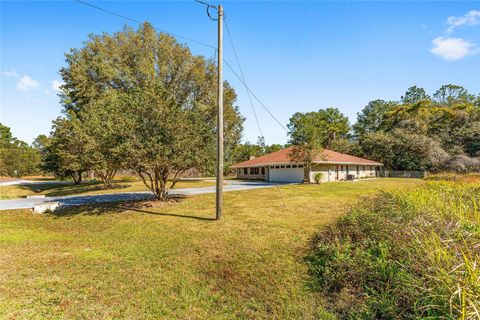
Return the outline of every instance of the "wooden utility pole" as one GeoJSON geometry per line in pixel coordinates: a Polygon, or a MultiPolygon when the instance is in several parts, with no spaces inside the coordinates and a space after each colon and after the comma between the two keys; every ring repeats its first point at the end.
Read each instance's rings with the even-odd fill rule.
{"type": "Polygon", "coordinates": [[[223,164],[224,156],[224,136],[223,101],[223,6],[219,4],[218,9],[218,60],[218,89],[217,102],[218,106],[217,115],[217,157],[216,180],[216,220],[220,219],[222,215],[223,199],[223,180],[224,162],[223,164]]]}
{"type": "Polygon", "coordinates": [[[218,30],[217,65],[218,69],[217,107],[217,137],[216,172],[216,220],[221,219],[223,203],[223,192],[224,150],[224,127],[223,104],[223,24],[224,14],[222,5],[214,6],[200,0],[195,1],[206,6],[208,17],[212,20],[217,21],[218,25],[218,30]],[[212,17],[209,10],[211,8],[217,10],[217,18],[212,17]]]}

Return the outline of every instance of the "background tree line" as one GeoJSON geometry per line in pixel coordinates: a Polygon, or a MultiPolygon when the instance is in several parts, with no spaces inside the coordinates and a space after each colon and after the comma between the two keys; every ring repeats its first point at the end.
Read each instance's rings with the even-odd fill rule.
{"type": "Polygon", "coordinates": [[[356,123],[350,127],[347,118],[336,108],[321,109],[317,112],[297,113],[292,116],[288,125],[290,139],[288,143],[313,149],[326,148],[378,161],[384,163],[387,169],[400,170],[427,170],[438,171],[443,170],[465,172],[480,171],[480,96],[475,96],[462,87],[452,84],[443,86],[430,97],[423,88],[415,86],[409,88],[399,101],[372,100],[358,115],[356,123]]]}
{"type": "Polygon", "coordinates": [[[353,127],[353,141],[350,147],[358,153],[383,162],[387,168],[406,170],[444,170],[464,172],[480,170],[480,95],[476,97],[461,86],[453,85],[444,85],[431,96],[426,93],[424,89],[415,86],[408,89],[398,102],[389,102],[378,100],[370,102],[358,115],[358,121],[353,127]]]}
{"type": "Polygon", "coordinates": [[[41,172],[39,164],[41,157],[40,153],[35,146],[36,145],[30,146],[25,142],[13,137],[10,128],[0,123],[0,176],[5,176],[16,177],[39,174],[41,172]]]}

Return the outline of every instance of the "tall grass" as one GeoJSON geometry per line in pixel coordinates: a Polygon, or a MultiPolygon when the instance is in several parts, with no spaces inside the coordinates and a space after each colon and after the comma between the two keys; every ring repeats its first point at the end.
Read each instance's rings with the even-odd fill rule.
{"type": "Polygon", "coordinates": [[[306,258],[313,276],[313,289],[322,293],[328,300],[327,307],[341,319],[416,319],[420,318],[437,319],[480,319],[480,178],[467,177],[468,179],[456,178],[449,181],[429,181],[417,189],[401,192],[380,193],[375,199],[366,200],[359,204],[333,226],[317,235],[312,244],[312,250],[306,258]]]}

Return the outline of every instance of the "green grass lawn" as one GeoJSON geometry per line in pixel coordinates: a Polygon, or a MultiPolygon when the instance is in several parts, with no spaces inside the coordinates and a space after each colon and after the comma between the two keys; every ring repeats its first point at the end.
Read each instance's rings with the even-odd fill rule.
{"type": "MultiPolygon", "coordinates": [[[[67,181],[54,184],[48,182],[24,185],[0,186],[0,200],[9,199],[22,198],[29,195],[42,194],[49,196],[85,195],[90,194],[99,194],[125,192],[148,191],[148,188],[140,181],[126,182],[119,180],[115,181],[113,189],[105,189],[103,183],[100,181],[92,180],[94,181],[86,181],[79,185],[74,185],[71,181],[67,181]]],[[[175,189],[182,188],[190,188],[210,186],[216,185],[214,182],[197,180],[188,180],[176,182],[175,189]]]]}
{"type": "Polygon", "coordinates": [[[163,204],[146,203],[76,207],[48,215],[38,215],[26,210],[0,211],[0,319],[9,319],[261,319],[305,319],[322,318],[321,296],[309,290],[307,267],[304,260],[311,238],[321,227],[330,224],[361,196],[367,196],[376,191],[417,186],[422,181],[411,179],[380,179],[371,181],[349,182],[336,182],[319,185],[293,185],[280,187],[287,207],[283,207],[278,188],[262,189],[225,193],[224,214],[222,221],[209,220],[214,216],[214,194],[199,195],[163,204]]]}

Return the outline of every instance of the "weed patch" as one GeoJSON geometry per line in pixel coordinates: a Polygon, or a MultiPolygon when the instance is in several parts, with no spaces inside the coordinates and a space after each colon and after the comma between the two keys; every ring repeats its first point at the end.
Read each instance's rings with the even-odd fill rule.
{"type": "Polygon", "coordinates": [[[480,319],[480,183],[458,178],[448,182],[442,181],[429,182],[414,190],[379,193],[373,200],[361,202],[332,226],[317,235],[312,242],[311,251],[306,258],[310,272],[315,277],[311,288],[327,297],[327,307],[341,319],[416,319],[420,318],[451,319],[480,319]]]}

